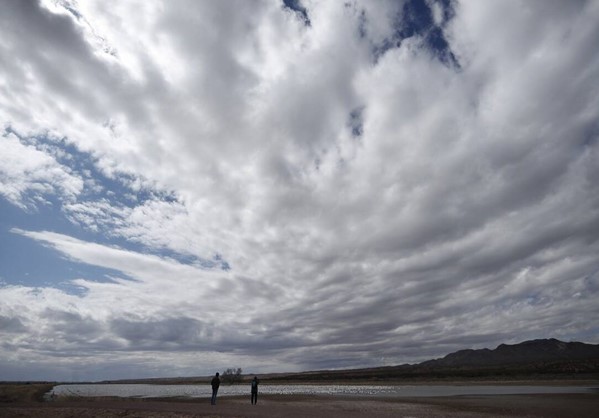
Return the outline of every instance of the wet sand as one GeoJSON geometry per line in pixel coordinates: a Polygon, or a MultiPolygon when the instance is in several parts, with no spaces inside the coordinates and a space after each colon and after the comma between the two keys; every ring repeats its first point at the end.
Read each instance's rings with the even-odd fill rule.
{"type": "Polygon", "coordinates": [[[561,395],[525,395],[469,396],[429,398],[393,398],[287,395],[265,395],[260,397],[258,405],[251,405],[249,397],[221,397],[215,406],[210,405],[209,399],[172,399],[80,398],[61,399],[47,402],[28,400],[0,403],[0,417],[38,417],[48,418],[79,417],[272,417],[325,417],[329,418],[376,417],[571,417],[596,417],[599,410],[599,394],[565,394],[561,395]]]}

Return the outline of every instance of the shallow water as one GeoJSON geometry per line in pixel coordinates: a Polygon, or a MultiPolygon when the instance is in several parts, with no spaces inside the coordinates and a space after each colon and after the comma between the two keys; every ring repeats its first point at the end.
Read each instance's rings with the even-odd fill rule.
{"type": "MultiPolygon", "coordinates": [[[[302,394],[313,395],[340,395],[406,397],[455,396],[464,395],[501,395],[524,394],[591,393],[598,389],[586,386],[494,386],[490,385],[472,386],[432,385],[405,386],[353,385],[279,385],[261,384],[259,393],[267,394],[298,395],[302,394]]],[[[155,397],[190,397],[194,398],[211,396],[211,385],[162,385],[140,384],[69,384],[56,386],[49,392],[48,396],[72,396],[93,397],[97,396],[136,397],[150,398],[155,397]]],[[[221,386],[217,396],[230,396],[249,395],[249,385],[221,386]]]]}

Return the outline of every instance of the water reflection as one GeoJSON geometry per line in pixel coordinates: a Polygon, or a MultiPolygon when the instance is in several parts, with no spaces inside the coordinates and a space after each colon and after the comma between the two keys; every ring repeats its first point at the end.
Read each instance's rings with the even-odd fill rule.
{"type": "MultiPolygon", "coordinates": [[[[408,397],[475,395],[543,394],[562,393],[591,393],[594,388],[583,386],[493,386],[487,385],[463,386],[441,385],[398,386],[360,385],[276,385],[262,384],[259,389],[261,394],[302,395],[345,395],[368,396],[408,397]]],[[[161,385],[139,384],[69,384],[55,386],[48,395],[61,396],[70,396],[93,397],[105,396],[124,397],[193,397],[210,397],[211,393],[210,385],[161,385]]],[[[236,396],[249,394],[249,385],[221,386],[218,396],[236,396]]]]}

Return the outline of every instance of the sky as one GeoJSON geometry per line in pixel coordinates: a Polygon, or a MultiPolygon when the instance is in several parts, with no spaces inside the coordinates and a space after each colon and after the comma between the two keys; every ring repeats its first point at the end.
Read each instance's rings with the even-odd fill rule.
{"type": "Polygon", "coordinates": [[[421,362],[464,348],[485,348],[543,337],[599,344],[599,24],[599,1],[525,0],[368,0],[202,1],[4,0],[0,22],[0,380],[48,380],[71,381],[203,375],[238,367],[251,374],[392,365],[421,362]]]}

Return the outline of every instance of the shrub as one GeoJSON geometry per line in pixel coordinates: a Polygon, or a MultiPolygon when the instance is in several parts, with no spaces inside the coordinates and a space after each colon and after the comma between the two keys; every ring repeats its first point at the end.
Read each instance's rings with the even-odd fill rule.
{"type": "Polygon", "coordinates": [[[242,380],[242,369],[240,368],[235,369],[231,368],[227,368],[222,374],[221,378],[224,383],[232,384],[235,383],[240,383],[242,380]]]}

